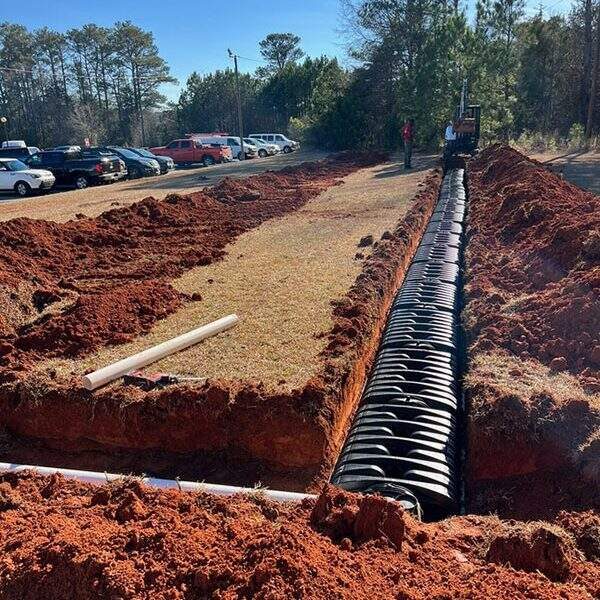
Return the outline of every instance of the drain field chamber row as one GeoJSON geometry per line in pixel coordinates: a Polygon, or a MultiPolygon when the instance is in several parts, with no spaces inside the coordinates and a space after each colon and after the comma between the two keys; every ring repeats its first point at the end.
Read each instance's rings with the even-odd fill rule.
{"type": "Polygon", "coordinates": [[[462,417],[460,389],[460,263],[463,249],[466,200],[463,169],[451,169],[444,177],[438,202],[403,283],[392,304],[375,361],[362,396],[360,405],[331,479],[332,483],[347,490],[369,493],[377,492],[403,502],[407,508],[435,515],[457,512],[460,497],[459,421],[462,417]]]}

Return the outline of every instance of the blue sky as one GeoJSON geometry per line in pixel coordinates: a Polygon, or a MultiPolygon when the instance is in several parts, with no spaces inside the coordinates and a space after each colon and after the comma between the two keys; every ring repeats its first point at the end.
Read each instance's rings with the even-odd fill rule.
{"type": "MultiPolygon", "coordinates": [[[[44,26],[63,31],[91,22],[108,27],[118,20],[130,20],[144,29],[153,31],[161,56],[169,63],[172,73],[183,85],[188,75],[195,70],[203,74],[228,66],[227,48],[231,47],[241,56],[259,60],[258,42],[271,32],[293,32],[302,37],[302,49],[311,56],[323,54],[337,57],[346,62],[342,38],[340,34],[341,18],[338,0],[176,0],[29,0],[17,11],[12,10],[18,3],[0,0],[0,21],[18,22],[34,29],[44,26]]],[[[546,0],[550,13],[567,12],[573,0],[546,0]]],[[[252,72],[260,63],[248,60],[240,60],[240,68],[252,72]]],[[[163,90],[172,100],[178,97],[178,86],[168,86],[163,90]]],[[[528,14],[532,13],[539,4],[539,0],[527,0],[528,14]]]]}

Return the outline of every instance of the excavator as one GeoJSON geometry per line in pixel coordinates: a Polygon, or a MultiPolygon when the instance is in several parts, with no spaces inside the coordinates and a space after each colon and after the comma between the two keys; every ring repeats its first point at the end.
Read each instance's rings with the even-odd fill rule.
{"type": "Polygon", "coordinates": [[[467,154],[472,156],[478,151],[478,147],[480,135],[480,123],[481,105],[468,104],[468,81],[465,79],[462,86],[460,103],[455,112],[453,122],[456,135],[456,139],[451,142],[446,142],[444,149],[444,161],[454,156],[467,154]]]}

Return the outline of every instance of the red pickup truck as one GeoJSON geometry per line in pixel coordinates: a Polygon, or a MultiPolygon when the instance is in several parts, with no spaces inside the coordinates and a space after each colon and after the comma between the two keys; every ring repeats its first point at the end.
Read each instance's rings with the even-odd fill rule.
{"type": "Polygon", "coordinates": [[[197,140],[186,138],[174,140],[165,146],[150,148],[150,152],[159,156],[166,156],[172,158],[175,163],[180,164],[184,164],[201,163],[207,166],[217,163],[228,162],[232,160],[232,155],[231,150],[228,146],[205,144],[197,140]]]}

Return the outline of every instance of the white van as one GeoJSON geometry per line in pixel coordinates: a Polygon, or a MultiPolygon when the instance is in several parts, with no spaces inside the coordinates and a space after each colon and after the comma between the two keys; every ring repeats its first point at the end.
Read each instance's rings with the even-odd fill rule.
{"type": "MultiPolygon", "coordinates": [[[[233,157],[236,158],[241,159],[241,145],[240,138],[236,136],[207,136],[199,135],[201,136],[194,135],[193,137],[205,144],[218,144],[228,146],[230,147],[233,157]]],[[[255,158],[258,154],[258,148],[253,145],[244,144],[245,158],[255,158]]]]}
{"type": "Polygon", "coordinates": [[[299,142],[291,140],[283,134],[275,133],[262,133],[260,134],[250,134],[248,137],[260,139],[268,143],[276,144],[282,152],[289,153],[300,148],[299,142]]]}

